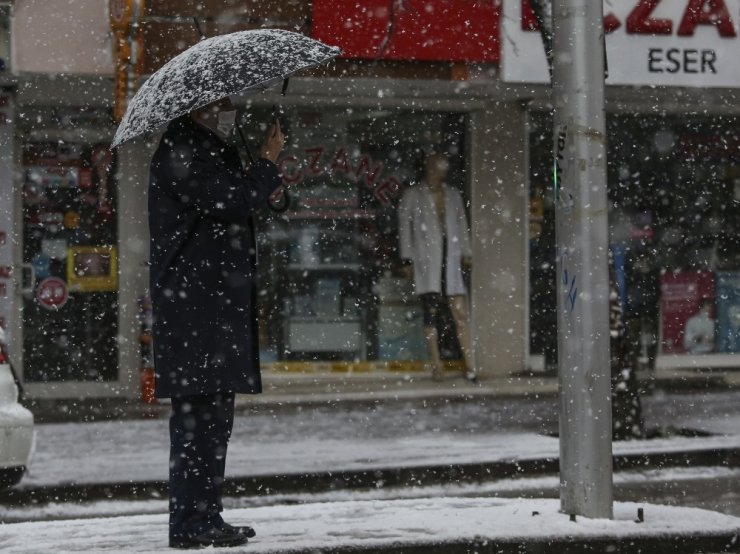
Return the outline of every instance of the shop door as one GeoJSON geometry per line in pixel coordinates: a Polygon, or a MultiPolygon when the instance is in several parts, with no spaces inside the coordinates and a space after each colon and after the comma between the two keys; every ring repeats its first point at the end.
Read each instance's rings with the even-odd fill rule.
{"type": "Polygon", "coordinates": [[[113,153],[103,144],[88,144],[57,141],[26,142],[22,151],[23,197],[23,291],[23,361],[25,382],[43,384],[117,381],[118,352],[117,341],[118,312],[115,199],[114,164],[113,153]]]}

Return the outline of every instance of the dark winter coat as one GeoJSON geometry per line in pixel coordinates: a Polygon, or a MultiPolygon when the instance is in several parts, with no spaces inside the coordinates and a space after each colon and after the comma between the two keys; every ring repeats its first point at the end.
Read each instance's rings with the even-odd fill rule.
{"type": "Polygon", "coordinates": [[[260,159],[244,175],[236,149],[222,141],[218,136],[184,116],[172,122],[163,136],[151,163],[149,196],[150,256],[150,288],[154,314],[153,331],[157,397],[167,397],[220,392],[261,393],[255,290],[256,248],[252,216],[255,211],[280,184],[277,167],[268,160],[260,159]]]}

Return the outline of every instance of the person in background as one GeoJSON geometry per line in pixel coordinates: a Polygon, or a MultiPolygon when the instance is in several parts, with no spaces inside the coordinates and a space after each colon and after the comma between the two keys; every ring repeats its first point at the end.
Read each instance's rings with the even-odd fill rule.
{"type": "Polygon", "coordinates": [[[449,169],[449,161],[444,153],[434,152],[425,159],[421,182],[408,188],[402,198],[398,210],[400,255],[406,267],[407,277],[413,278],[415,294],[419,296],[422,305],[425,337],[429,353],[433,363],[433,379],[441,380],[443,369],[438,342],[440,318],[440,305],[444,302],[449,305],[456,326],[458,339],[464,358],[464,375],[470,381],[477,382],[477,375],[472,360],[471,338],[466,293],[462,271],[472,266],[472,252],[467,217],[461,196],[458,191],[445,183],[449,169]]]}
{"type": "Polygon", "coordinates": [[[235,123],[235,111],[228,97],[192,111],[170,123],[151,161],[149,197],[150,255],[150,287],[153,311],[153,337],[156,396],[171,398],[169,483],[170,487],[169,545],[174,548],[221,547],[242,545],[256,533],[249,527],[235,527],[223,521],[221,500],[227,449],[233,423],[235,393],[261,393],[256,306],[256,247],[253,216],[281,184],[275,163],[285,141],[277,120],[270,124],[257,161],[244,173],[237,149],[227,142],[235,123]]]}
{"type": "Polygon", "coordinates": [[[702,354],[714,352],[715,346],[715,321],[711,316],[711,312],[712,306],[709,298],[701,298],[698,312],[693,316],[687,320],[684,332],[683,343],[684,348],[690,353],[695,354],[702,354]]]}

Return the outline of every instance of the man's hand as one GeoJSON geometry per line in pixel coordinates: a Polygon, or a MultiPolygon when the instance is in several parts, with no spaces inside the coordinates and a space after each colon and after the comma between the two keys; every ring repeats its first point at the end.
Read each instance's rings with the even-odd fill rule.
{"type": "Polygon", "coordinates": [[[275,163],[276,163],[280,153],[284,146],[285,138],[280,128],[279,120],[275,119],[269,127],[265,138],[260,150],[260,157],[265,158],[275,163]]]}

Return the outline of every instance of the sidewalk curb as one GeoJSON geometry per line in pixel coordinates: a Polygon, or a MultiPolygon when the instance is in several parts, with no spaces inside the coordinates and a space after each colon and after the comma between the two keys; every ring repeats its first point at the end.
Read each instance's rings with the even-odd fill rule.
{"type": "MultiPolygon", "coordinates": [[[[471,483],[516,477],[537,476],[558,473],[558,458],[544,458],[532,460],[516,460],[463,464],[422,466],[272,475],[228,477],[224,487],[224,496],[255,496],[276,494],[313,493],[342,490],[408,486],[422,486],[471,483]]],[[[88,502],[115,499],[141,500],[168,497],[167,481],[142,481],[123,483],[65,483],[56,485],[20,486],[0,492],[0,505],[11,507],[52,502],[88,502]]],[[[640,469],[714,465],[726,467],[740,467],[740,448],[729,448],[667,453],[614,455],[614,470],[640,469]]]]}
{"type": "MultiPolygon", "coordinates": [[[[315,376],[272,375],[273,382],[265,386],[265,391],[258,395],[237,395],[236,415],[273,412],[283,413],[306,409],[323,408],[372,407],[413,402],[434,405],[462,402],[492,402],[504,400],[556,400],[558,395],[558,377],[529,375],[513,376],[506,379],[482,379],[479,386],[453,381],[431,384],[424,381],[399,382],[403,376],[393,375],[375,381],[357,377],[330,381],[327,376],[314,380],[315,376]],[[386,387],[391,382],[398,386],[386,387]]],[[[98,421],[140,419],[161,419],[169,417],[170,407],[167,400],[149,404],[143,403],[137,398],[112,397],[108,398],[64,399],[28,399],[25,404],[34,414],[36,423],[93,422],[98,421]]],[[[678,394],[693,393],[732,392],[740,387],[728,384],[723,376],[696,374],[690,379],[655,378],[642,380],[640,384],[643,395],[650,396],[654,390],[674,391],[678,394]]]]}
{"type": "MultiPolygon", "coordinates": [[[[358,554],[363,553],[386,554],[597,554],[609,553],[616,554],[703,554],[712,553],[740,552],[740,539],[738,533],[727,532],[697,536],[679,536],[613,538],[609,537],[566,540],[555,539],[549,540],[504,541],[475,538],[468,540],[444,543],[432,542],[409,545],[391,545],[384,547],[373,546],[365,548],[357,547],[322,549],[312,549],[311,554],[358,554]]],[[[279,554],[305,554],[305,551],[291,551],[281,550],[279,554]]]]}
{"type": "MultiPolygon", "coordinates": [[[[547,389],[524,392],[510,390],[472,389],[446,390],[405,391],[327,392],[266,394],[237,396],[235,415],[240,416],[264,413],[290,413],[307,409],[328,408],[336,409],[361,408],[371,409],[381,405],[386,406],[408,403],[418,403],[428,406],[440,406],[453,403],[480,402],[489,402],[505,400],[528,401],[550,399],[554,401],[557,397],[557,391],[547,389]]],[[[62,400],[35,400],[27,405],[34,415],[36,424],[82,422],[89,423],[99,421],[148,419],[164,419],[170,416],[170,406],[167,400],[149,404],[123,399],[107,399],[102,408],[100,399],[74,401],[74,411],[67,406],[73,402],[62,400]]]]}

